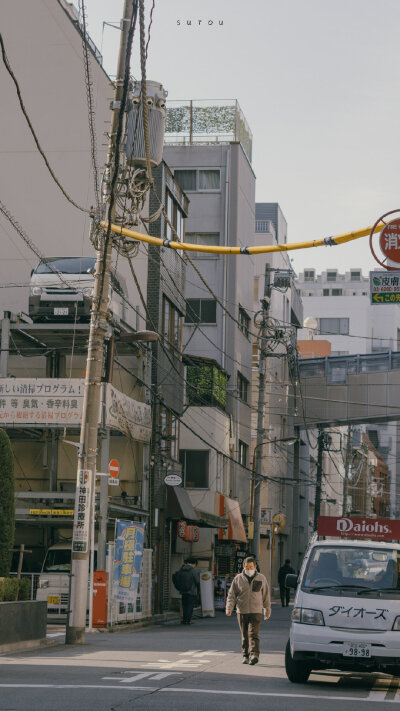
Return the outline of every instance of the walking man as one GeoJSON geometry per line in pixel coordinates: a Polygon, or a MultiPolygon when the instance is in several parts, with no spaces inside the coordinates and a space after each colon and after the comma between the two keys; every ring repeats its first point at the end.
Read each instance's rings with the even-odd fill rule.
{"type": "Polygon", "coordinates": [[[266,578],[258,572],[255,558],[250,557],[245,559],[242,572],[235,577],[229,590],[226,607],[226,615],[231,616],[236,603],[237,616],[242,638],[243,663],[253,665],[258,663],[260,652],[259,630],[263,614],[266,621],[270,618],[271,612],[270,594],[266,578]]]}
{"type": "Polygon", "coordinates": [[[284,607],[289,605],[290,597],[290,589],[286,587],[286,578],[287,574],[293,574],[294,570],[290,564],[290,559],[286,559],[284,565],[281,566],[278,572],[278,581],[280,589],[280,595],[282,606],[284,607]]]}
{"type": "Polygon", "coordinates": [[[181,568],[173,574],[172,579],[174,585],[181,595],[182,599],[182,606],[183,614],[181,624],[190,625],[193,612],[197,599],[200,593],[200,578],[196,571],[197,561],[195,558],[187,558],[181,568]]]}

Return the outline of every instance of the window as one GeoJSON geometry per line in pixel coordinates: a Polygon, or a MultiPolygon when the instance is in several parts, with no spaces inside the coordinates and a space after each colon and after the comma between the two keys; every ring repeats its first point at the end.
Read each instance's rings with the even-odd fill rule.
{"type": "Polygon", "coordinates": [[[248,390],[249,382],[242,374],[238,372],[237,377],[238,393],[239,397],[242,401],[247,402],[248,400],[248,390]]]}
{"type": "Polygon", "coordinates": [[[337,335],[349,335],[349,318],[320,318],[320,333],[330,335],[328,334],[337,335]]]}
{"type": "Polygon", "coordinates": [[[332,296],[341,296],[342,294],[342,289],[338,288],[336,289],[332,289],[332,296]]]}
{"type": "Polygon", "coordinates": [[[240,440],[239,441],[238,460],[240,465],[244,466],[248,466],[247,465],[248,447],[249,446],[240,440]]]}
{"type": "Polygon", "coordinates": [[[305,270],[304,273],[304,281],[307,282],[313,282],[315,277],[315,271],[313,270],[305,270]]]}
{"type": "Polygon", "coordinates": [[[212,324],[216,323],[216,301],[211,299],[187,299],[186,304],[186,310],[185,323],[208,323],[212,324]]]}
{"type": "Polygon", "coordinates": [[[254,277],[253,293],[253,297],[254,301],[258,301],[259,299],[259,284],[260,278],[261,277],[258,276],[254,277]]]}
{"type": "Polygon", "coordinates": [[[178,452],[178,421],[164,406],[160,406],[159,421],[160,445],[160,449],[163,455],[172,459],[177,460],[178,452]]]}
{"type": "Polygon", "coordinates": [[[334,271],[327,271],[327,281],[329,282],[336,281],[337,274],[336,270],[334,271]]]}
{"type": "Polygon", "coordinates": [[[330,290],[328,289],[323,289],[323,296],[329,296],[330,292],[330,290]]]}
{"type": "Polygon", "coordinates": [[[164,296],[163,299],[162,328],[162,332],[164,344],[170,346],[178,351],[181,351],[181,345],[182,317],[175,305],[164,296]]]}
{"type": "MultiPolygon", "coordinates": [[[[184,216],[179,206],[167,189],[166,196],[166,209],[168,218],[177,234],[180,241],[183,241],[184,237],[184,216]]],[[[176,235],[173,232],[168,222],[165,219],[165,237],[170,240],[172,239],[176,239],[176,235]]]]}
{"type": "Polygon", "coordinates": [[[183,191],[215,191],[220,190],[220,169],[204,169],[192,170],[175,170],[174,176],[183,191]]]}
{"type": "Polygon", "coordinates": [[[207,489],[209,485],[209,450],[180,450],[180,460],[183,470],[184,486],[188,488],[198,488],[207,489]]]}
{"type": "Polygon", "coordinates": [[[220,190],[220,170],[199,170],[198,183],[198,190],[220,190]]]}
{"type": "MultiPolygon", "coordinates": [[[[203,246],[218,246],[220,243],[220,237],[219,233],[186,233],[186,238],[185,238],[187,242],[203,246]]],[[[218,254],[207,253],[199,252],[194,252],[191,258],[204,259],[218,259],[218,254]]]]}
{"type": "Polygon", "coordinates": [[[360,281],[361,279],[361,272],[359,271],[351,271],[350,273],[350,277],[352,281],[360,281]]]}
{"type": "Polygon", "coordinates": [[[196,191],[196,170],[174,170],[174,176],[177,181],[182,189],[182,190],[187,191],[196,191]]]}
{"type": "Polygon", "coordinates": [[[247,313],[243,307],[239,306],[239,315],[238,313],[239,328],[242,332],[248,339],[249,336],[250,322],[250,318],[247,313]]]}

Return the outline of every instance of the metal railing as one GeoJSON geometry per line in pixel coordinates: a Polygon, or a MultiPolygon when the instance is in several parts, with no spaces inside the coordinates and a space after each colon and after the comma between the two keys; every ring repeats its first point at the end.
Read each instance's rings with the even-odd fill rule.
{"type": "MultiPolygon", "coordinates": [[[[36,593],[38,586],[39,581],[40,573],[26,573],[22,572],[20,578],[30,578],[30,600],[36,600],[36,593]]],[[[17,573],[14,572],[10,573],[10,577],[16,577],[17,573]]]]}
{"type": "Polygon", "coordinates": [[[400,369],[400,351],[389,351],[367,354],[361,354],[345,356],[332,356],[301,360],[299,362],[300,378],[321,377],[327,377],[330,384],[340,384],[345,383],[348,375],[358,373],[382,372],[400,369]]]}

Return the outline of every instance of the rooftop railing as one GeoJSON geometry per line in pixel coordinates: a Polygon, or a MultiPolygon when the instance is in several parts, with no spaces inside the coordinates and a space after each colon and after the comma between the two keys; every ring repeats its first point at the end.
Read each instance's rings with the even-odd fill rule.
{"type": "Polygon", "coordinates": [[[400,369],[400,351],[390,351],[368,354],[361,354],[345,356],[331,356],[300,360],[299,362],[300,378],[320,377],[327,377],[330,384],[344,384],[349,374],[377,372],[382,372],[400,369]]]}

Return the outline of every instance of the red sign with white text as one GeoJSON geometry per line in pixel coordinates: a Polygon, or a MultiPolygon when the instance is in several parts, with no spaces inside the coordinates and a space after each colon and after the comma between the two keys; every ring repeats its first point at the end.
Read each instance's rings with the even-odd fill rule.
{"type": "Polygon", "coordinates": [[[400,540],[400,520],[388,519],[375,519],[359,517],[338,517],[320,516],[318,520],[317,534],[325,536],[333,536],[343,538],[350,538],[382,540],[400,540]]]}
{"type": "Polygon", "coordinates": [[[384,255],[389,259],[397,263],[400,263],[400,219],[396,218],[390,222],[383,228],[379,241],[380,247],[384,255]]]}

